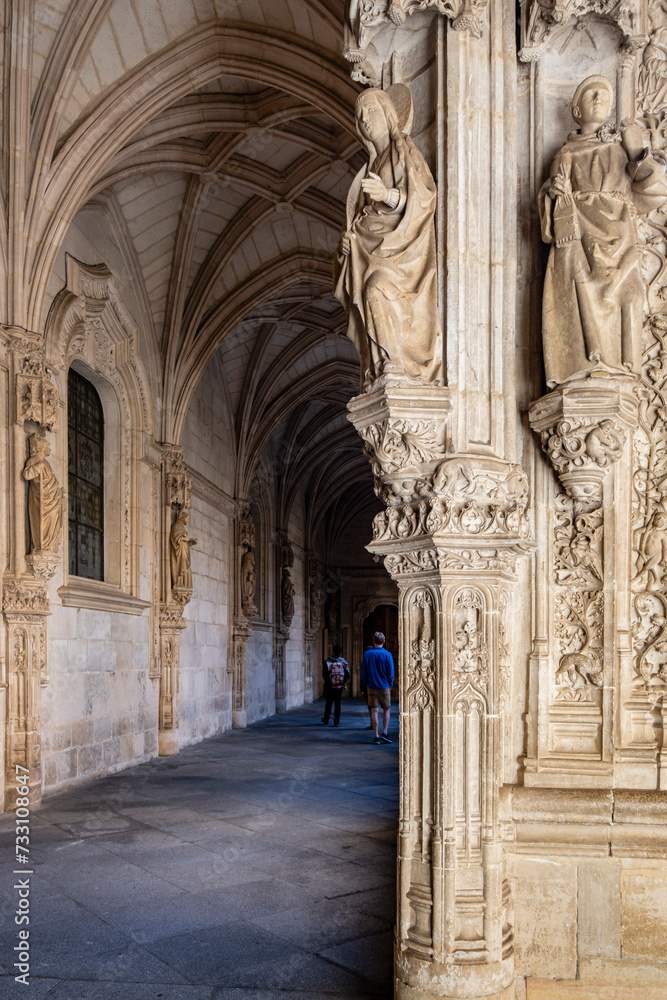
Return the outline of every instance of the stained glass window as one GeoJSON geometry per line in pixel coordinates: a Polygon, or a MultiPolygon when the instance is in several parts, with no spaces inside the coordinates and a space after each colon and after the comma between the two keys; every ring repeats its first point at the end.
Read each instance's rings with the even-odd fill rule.
{"type": "Polygon", "coordinates": [[[70,574],[96,580],[103,580],[103,534],[104,518],[103,495],[103,448],[104,426],[102,405],[98,394],[93,385],[71,368],[68,374],[68,410],[69,570],[70,574]]]}

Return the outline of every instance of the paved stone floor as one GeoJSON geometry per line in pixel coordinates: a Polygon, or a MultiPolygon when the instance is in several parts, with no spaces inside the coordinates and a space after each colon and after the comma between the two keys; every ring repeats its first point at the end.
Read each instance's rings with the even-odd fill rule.
{"type": "Polygon", "coordinates": [[[320,726],[321,702],[184,749],[177,757],[159,759],[46,800],[31,820],[31,859],[30,986],[13,982],[12,947],[17,943],[13,816],[0,818],[1,877],[0,910],[0,999],[65,1000],[303,1000],[391,996],[392,931],[395,915],[395,845],[398,789],[396,711],[392,720],[393,745],[372,746],[366,731],[367,711],[361,703],[346,703],[340,728],[320,726]]]}

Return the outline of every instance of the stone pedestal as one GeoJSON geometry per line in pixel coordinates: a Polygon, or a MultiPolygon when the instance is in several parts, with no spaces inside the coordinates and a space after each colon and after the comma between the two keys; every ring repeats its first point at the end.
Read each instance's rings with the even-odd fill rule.
{"type": "Polygon", "coordinates": [[[371,391],[350,401],[351,419],[362,436],[374,470],[376,492],[388,506],[375,517],[371,552],[380,556],[399,588],[399,670],[401,721],[400,747],[401,793],[398,850],[398,898],[395,995],[399,998],[513,996],[513,929],[510,879],[504,861],[498,799],[501,782],[502,698],[508,616],[511,612],[517,558],[526,546],[527,479],[520,467],[491,457],[446,454],[446,426],[450,402],[447,388],[381,381],[371,391]]]}
{"type": "Polygon", "coordinates": [[[187,624],[183,616],[183,610],[192,595],[192,591],[184,588],[172,588],[172,601],[161,605],[159,630],[160,634],[159,715],[158,750],[159,756],[168,756],[178,754],[180,746],[178,736],[179,714],[179,652],[180,634],[187,624]]]}

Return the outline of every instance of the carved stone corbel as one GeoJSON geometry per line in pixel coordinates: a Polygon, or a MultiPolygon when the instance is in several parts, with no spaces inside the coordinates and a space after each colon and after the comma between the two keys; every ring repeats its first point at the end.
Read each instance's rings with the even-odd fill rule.
{"type": "Polygon", "coordinates": [[[531,426],[540,435],[543,448],[550,458],[564,488],[574,500],[600,500],[603,481],[609,468],[621,459],[627,437],[637,425],[639,409],[639,381],[633,376],[604,375],[598,378],[583,378],[564,383],[531,405],[529,415],[531,426]]]}

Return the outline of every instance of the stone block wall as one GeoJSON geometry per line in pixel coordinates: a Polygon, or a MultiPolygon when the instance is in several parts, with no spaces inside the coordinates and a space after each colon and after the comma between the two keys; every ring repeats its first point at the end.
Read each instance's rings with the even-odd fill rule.
{"type": "Polygon", "coordinates": [[[147,617],[77,608],[62,608],[50,621],[48,644],[48,683],[42,692],[42,745],[43,787],[45,793],[61,789],[148,759],[157,753],[157,690],[154,682],[149,679],[149,623],[147,617]]]}

